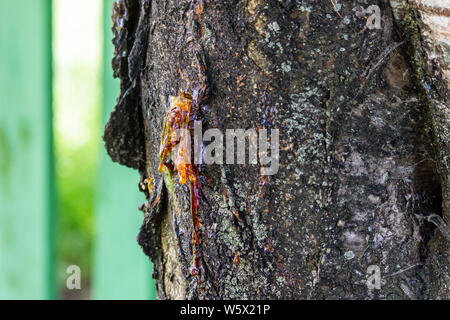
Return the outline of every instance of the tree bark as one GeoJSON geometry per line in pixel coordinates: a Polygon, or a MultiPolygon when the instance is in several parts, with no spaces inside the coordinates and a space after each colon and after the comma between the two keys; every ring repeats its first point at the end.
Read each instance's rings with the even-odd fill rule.
{"type": "MultiPolygon", "coordinates": [[[[121,93],[105,131],[106,149],[113,160],[139,170],[141,174],[140,189],[146,193],[148,201],[141,206],[145,218],[137,241],[152,260],[159,299],[450,299],[448,224],[450,217],[448,71],[448,43],[438,37],[424,17],[434,10],[412,0],[334,1],[253,0],[241,1],[120,0],[116,3],[114,17],[115,75],[121,79],[121,93]],[[181,90],[205,93],[194,102],[193,117],[203,122],[203,129],[278,129],[280,133],[279,172],[272,176],[261,176],[260,165],[200,165],[201,204],[198,211],[200,260],[198,277],[192,274],[194,229],[188,184],[180,185],[175,173],[159,173],[161,133],[171,96],[176,96],[181,90]],[[363,12],[370,4],[381,8],[381,29],[367,28],[368,13],[363,12]],[[380,272],[381,286],[372,285],[376,270],[380,272]],[[143,181],[153,178],[154,186],[151,194],[143,181]]],[[[448,8],[440,8],[438,14],[448,17],[448,8]]]]}

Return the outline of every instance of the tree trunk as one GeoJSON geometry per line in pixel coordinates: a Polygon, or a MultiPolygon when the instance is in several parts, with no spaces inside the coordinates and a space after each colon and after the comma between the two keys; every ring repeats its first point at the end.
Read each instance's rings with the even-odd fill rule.
{"type": "Polygon", "coordinates": [[[446,18],[449,8],[436,9],[411,0],[371,1],[306,0],[188,1],[123,0],[116,3],[114,17],[115,73],[121,80],[121,94],[105,130],[106,149],[113,160],[139,170],[141,174],[140,189],[146,193],[148,200],[141,208],[145,216],[138,240],[144,251],[152,260],[159,299],[450,299],[448,224],[450,217],[448,72],[448,45],[444,31],[438,36],[423,17],[434,12],[446,18]],[[182,89],[193,94],[192,118],[202,121],[203,129],[260,129],[279,130],[279,172],[270,176],[263,175],[261,159],[259,165],[199,165],[200,205],[196,213],[200,223],[198,231],[194,223],[189,183],[180,184],[174,171],[159,172],[161,135],[171,96],[177,96],[182,89]],[[380,8],[381,28],[373,28],[377,14],[367,9],[371,4],[380,8]],[[199,245],[192,245],[196,230],[199,237],[199,245]],[[154,181],[154,188],[145,184],[148,177],[154,181]],[[192,269],[198,257],[198,275],[192,269]]]}

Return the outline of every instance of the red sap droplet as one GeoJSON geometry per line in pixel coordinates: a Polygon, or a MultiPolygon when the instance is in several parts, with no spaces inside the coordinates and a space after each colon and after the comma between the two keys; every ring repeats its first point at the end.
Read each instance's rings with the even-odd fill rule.
{"type": "Polygon", "coordinates": [[[235,253],[235,258],[234,256],[233,262],[234,264],[238,264],[240,260],[240,258],[238,254],[239,253],[235,253]]]}

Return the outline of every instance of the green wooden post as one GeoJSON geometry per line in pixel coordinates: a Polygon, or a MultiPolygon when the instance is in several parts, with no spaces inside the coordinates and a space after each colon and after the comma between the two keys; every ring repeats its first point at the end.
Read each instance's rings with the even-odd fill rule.
{"type": "Polygon", "coordinates": [[[51,0],[0,0],[0,7],[0,299],[53,299],[53,281],[52,244],[53,230],[52,226],[53,198],[53,164],[51,95],[52,90],[51,17],[51,0]]]}
{"type": "MultiPolygon", "coordinates": [[[[142,219],[137,208],[144,200],[143,196],[138,190],[137,185],[139,180],[138,173],[132,170],[113,163],[101,146],[100,179],[97,193],[98,197],[95,221],[96,225],[96,235],[94,244],[93,299],[155,299],[154,283],[151,279],[152,269],[151,264],[142,252],[136,241],[137,236],[142,219]]],[[[103,125],[105,124],[115,104],[119,91],[119,80],[113,79],[111,63],[113,56],[111,15],[113,0],[104,0],[104,60],[103,83],[103,125]]]]}

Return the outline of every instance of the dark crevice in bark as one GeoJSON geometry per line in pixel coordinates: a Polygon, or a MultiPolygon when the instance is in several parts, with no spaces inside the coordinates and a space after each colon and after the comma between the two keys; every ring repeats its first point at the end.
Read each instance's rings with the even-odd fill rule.
{"type": "Polygon", "coordinates": [[[422,161],[415,166],[413,174],[413,185],[414,191],[412,196],[414,196],[412,212],[419,225],[419,233],[422,241],[420,250],[422,262],[425,262],[430,254],[428,245],[435,235],[435,232],[439,232],[433,223],[426,221],[431,215],[437,215],[442,217],[442,189],[439,175],[438,175],[434,161],[428,159],[423,161],[422,161]]]}

